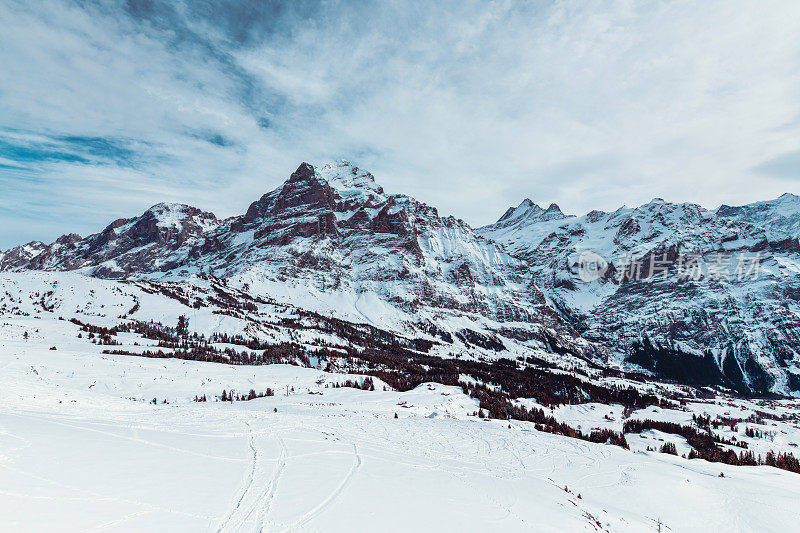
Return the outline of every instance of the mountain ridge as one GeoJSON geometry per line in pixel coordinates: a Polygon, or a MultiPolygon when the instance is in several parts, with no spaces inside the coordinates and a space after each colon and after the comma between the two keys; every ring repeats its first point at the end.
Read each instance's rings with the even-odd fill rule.
{"type": "MultiPolygon", "coordinates": [[[[699,375],[696,384],[716,384],[753,392],[788,391],[800,389],[800,322],[795,294],[800,286],[800,247],[797,237],[777,229],[772,216],[747,221],[748,210],[736,211],[734,217],[724,210],[711,211],[691,203],[675,204],[657,198],[636,208],[623,207],[609,213],[594,211],[580,217],[549,221],[523,217],[509,222],[508,218],[475,230],[531,264],[537,284],[587,339],[613,347],[622,361],[634,363],[664,376],[686,382],[699,375]],[[741,276],[749,268],[758,270],[760,277],[741,276]],[[686,276],[690,264],[700,276],[686,276]],[[584,268],[591,263],[596,270],[584,268]]],[[[786,202],[779,199],[768,205],[767,213],[775,211],[774,204],[786,202]]],[[[794,216],[800,222],[800,209],[794,216]]]]}
{"type": "Polygon", "coordinates": [[[57,246],[33,247],[29,253],[5,254],[3,270],[75,271],[94,277],[123,280],[141,279],[175,281],[200,276],[223,278],[251,294],[282,298],[296,306],[390,329],[422,335],[431,332],[454,353],[479,348],[484,355],[497,357],[499,352],[524,358],[530,349],[556,351],[585,359],[608,359],[607,350],[586,341],[550,306],[522,262],[476,234],[468,224],[454,217],[440,217],[437,209],[402,194],[386,194],[371,174],[343,160],[318,167],[303,162],[281,185],[252,202],[244,214],[219,220],[212,214],[182,204],[157,204],[139,217],[117,220],[98,233],[84,238],[74,237],[57,246]]]}
{"type": "Polygon", "coordinates": [[[505,212],[495,224],[476,229],[457,217],[440,217],[436,208],[401,194],[387,194],[370,173],[342,160],[316,167],[304,162],[279,186],[253,201],[243,214],[222,219],[209,212],[179,203],[157,203],[138,217],[118,219],[99,232],[85,237],[68,233],[50,244],[32,242],[0,253],[0,271],[76,271],[92,277],[121,280],[182,281],[196,276],[222,278],[250,294],[281,298],[299,307],[414,335],[430,335],[446,345],[450,355],[468,350],[486,357],[512,356],[524,359],[529,350],[545,351],[601,365],[642,367],[656,375],[698,385],[719,385],[750,393],[800,391],[800,274],[800,243],[785,230],[792,227],[793,194],[753,208],[722,206],[713,212],[691,203],[675,204],[656,198],[636,208],[621,207],[612,212],[592,211],[583,216],[565,215],[555,203],[543,208],[527,198],[505,212]],[[756,254],[767,275],[757,280],[683,279],[677,272],[686,257],[696,255],[706,267],[714,254],[756,254]],[[599,269],[585,278],[588,251],[599,269]]]}

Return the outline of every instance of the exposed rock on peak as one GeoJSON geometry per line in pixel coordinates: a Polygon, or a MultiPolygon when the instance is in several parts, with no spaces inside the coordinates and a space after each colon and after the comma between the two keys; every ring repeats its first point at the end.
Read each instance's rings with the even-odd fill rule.
{"type": "Polygon", "coordinates": [[[357,191],[363,192],[370,192],[376,195],[384,195],[383,188],[377,184],[372,174],[353,165],[349,161],[341,160],[338,162],[325,164],[317,170],[317,175],[338,191],[341,195],[346,196],[357,191]]]}
{"type": "Polygon", "coordinates": [[[722,205],[715,211],[719,215],[729,219],[758,225],[764,228],[772,240],[779,240],[789,237],[800,237],[800,196],[795,195],[788,192],[773,200],[758,202],[741,206],[734,206],[722,205]]]}
{"type": "Polygon", "coordinates": [[[791,205],[795,200],[790,195],[777,200],[735,208],[723,206],[714,213],[692,203],[676,204],[657,198],[637,208],[622,207],[611,213],[594,211],[582,217],[548,220],[543,217],[522,217],[510,223],[504,220],[477,231],[530,262],[538,284],[559,308],[570,314],[587,337],[613,347],[620,358],[653,363],[649,368],[675,380],[700,371],[710,361],[719,368],[706,384],[725,385],[745,392],[800,391],[800,305],[795,295],[800,294],[800,244],[792,237],[766,229],[771,226],[791,227],[792,220],[800,223],[800,205],[791,205]]]}
{"type": "Polygon", "coordinates": [[[539,217],[540,220],[558,220],[568,217],[563,213],[558,205],[552,202],[548,207],[539,217]]]}
{"type": "Polygon", "coordinates": [[[63,235],[56,239],[55,243],[63,245],[73,245],[83,239],[79,234],[72,233],[63,235]]]}
{"type": "Polygon", "coordinates": [[[27,265],[33,259],[47,249],[47,245],[39,241],[31,241],[31,242],[17,246],[5,251],[0,251],[0,271],[5,270],[10,270],[18,267],[22,265],[27,265]]]}
{"type": "Polygon", "coordinates": [[[509,208],[494,226],[499,227],[509,227],[529,224],[536,221],[557,220],[568,218],[561,210],[557,204],[551,203],[546,210],[544,209],[527,198],[515,208],[509,208]]]}
{"type": "Polygon", "coordinates": [[[498,223],[505,222],[522,218],[531,213],[537,213],[542,212],[542,209],[528,198],[526,198],[516,207],[510,207],[498,221],[498,223]]]}
{"type": "Polygon", "coordinates": [[[47,270],[64,270],[85,269],[98,276],[115,278],[124,277],[134,272],[142,272],[160,268],[166,251],[174,251],[197,241],[203,235],[217,227],[218,221],[214,215],[184,204],[160,203],[149,208],[139,217],[115,220],[99,233],[83,238],[76,234],[64,235],[37,253],[2,266],[6,270],[23,268],[47,270]]]}

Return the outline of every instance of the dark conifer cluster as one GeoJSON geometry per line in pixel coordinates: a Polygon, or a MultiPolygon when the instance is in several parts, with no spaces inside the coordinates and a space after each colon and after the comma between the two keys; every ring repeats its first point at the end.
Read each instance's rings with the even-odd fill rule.
{"type": "Polygon", "coordinates": [[[348,379],[342,383],[337,382],[332,384],[332,388],[346,387],[359,389],[369,391],[374,391],[375,389],[374,383],[372,377],[366,377],[361,381],[348,379]]]}
{"type": "Polygon", "coordinates": [[[768,465],[800,473],[800,467],[797,459],[790,453],[778,453],[768,452],[764,458],[748,450],[746,442],[726,439],[715,434],[709,429],[710,421],[708,417],[696,416],[695,420],[699,428],[670,422],[647,419],[637,419],[627,420],[623,426],[623,433],[639,433],[652,429],[663,432],[682,436],[692,448],[687,456],[688,459],[700,458],[712,462],[718,462],[733,465],[768,465]],[[724,446],[733,446],[746,449],[738,453],[724,446]]]}
{"type": "MultiPolygon", "coordinates": [[[[232,389],[230,391],[223,389],[222,394],[218,397],[221,402],[245,401],[255,400],[254,399],[274,396],[274,392],[271,388],[267,388],[264,392],[257,392],[251,388],[247,394],[240,394],[232,389]]],[[[206,402],[205,395],[203,395],[200,400],[196,397],[195,401],[206,402]]]]}

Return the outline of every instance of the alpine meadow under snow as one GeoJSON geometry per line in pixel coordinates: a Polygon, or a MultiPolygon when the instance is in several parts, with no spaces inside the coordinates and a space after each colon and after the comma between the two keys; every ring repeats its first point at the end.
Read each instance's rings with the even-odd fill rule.
{"type": "Polygon", "coordinates": [[[479,229],[402,194],[387,194],[370,173],[342,160],[317,167],[304,162],[280,187],[259,197],[242,215],[224,219],[187,205],[163,203],[87,237],[69,233],[50,244],[31,242],[0,253],[0,524],[8,530],[330,531],[375,530],[632,531],[789,531],[798,521],[800,418],[800,201],[796,196],[713,211],[657,199],[639,207],[572,217],[526,200],[491,225],[479,229]]]}

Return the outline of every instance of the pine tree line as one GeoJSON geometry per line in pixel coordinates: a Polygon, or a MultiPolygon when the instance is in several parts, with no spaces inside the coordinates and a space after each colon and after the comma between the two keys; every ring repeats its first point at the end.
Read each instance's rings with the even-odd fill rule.
{"type": "Polygon", "coordinates": [[[732,450],[723,448],[722,445],[735,446],[747,449],[747,442],[738,442],[715,435],[709,428],[709,419],[699,416],[694,419],[699,421],[700,429],[672,422],[660,421],[648,419],[639,419],[627,420],[623,425],[623,433],[639,433],[651,429],[684,437],[692,448],[687,456],[688,460],[696,458],[733,465],[747,465],[751,466],[762,465],[772,466],[800,474],[800,466],[797,459],[789,452],[776,454],[772,451],[768,452],[764,458],[748,450],[737,453],[732,450]]]}

